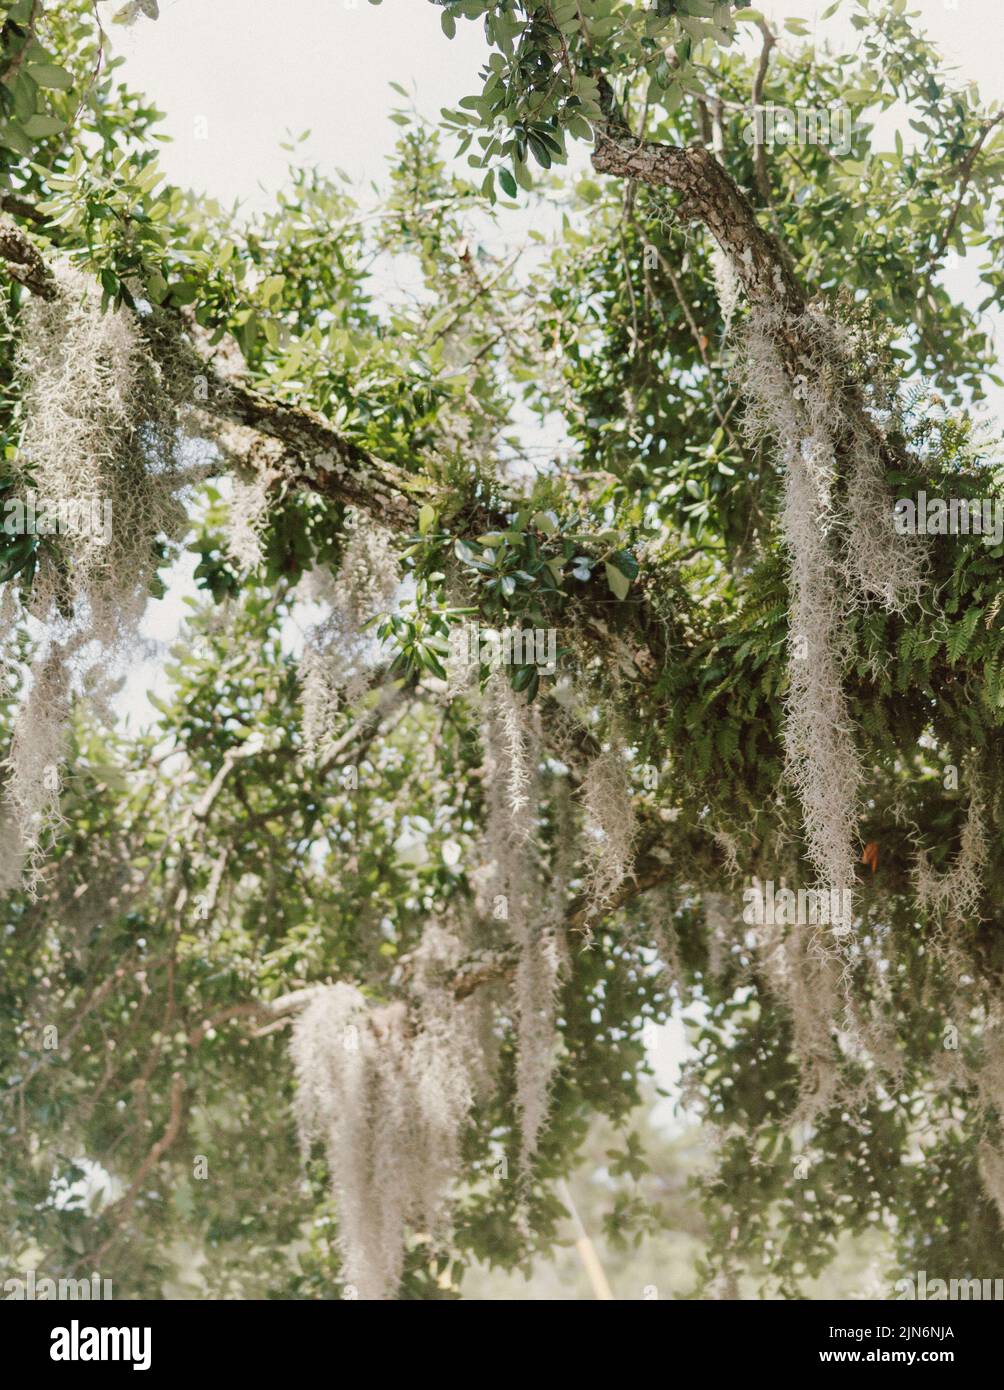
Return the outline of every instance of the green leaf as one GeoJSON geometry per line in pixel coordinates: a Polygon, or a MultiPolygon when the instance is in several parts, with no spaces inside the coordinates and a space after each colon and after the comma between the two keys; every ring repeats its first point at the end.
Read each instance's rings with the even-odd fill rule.
{"type": "Polygon", "coordinates": [[[72,89],[73,81],[71,74],[65,69],[53,64],[44,63],[30,66],[28,71],[33,80],[42,88],[66,91],[72,89]]]}
{"type": "Polygon", "coordinates": [[[14,113],[18,120],[25,122],[31,119],[35,115],[37,108],[38,89],[37,85],[26,72],[21,72],[16,75],[12,88],[14,99],[14,113]]]}
{"type": "Polygon", "coordinates": [[[605,563],[606,576],[609,587],[618,600],[625,600],[630,588],[630,580],[616,567],[610,563],[605,563]]]}
{"type": "Polygon", "coordinates": [[[531,151],[539,164],[546,169],[550,168],[552,163],[550,153],[547,147],[541,139],[535,134],[531,133],[529,137],[529,143],[531,151]]]}
{"type": "Polygon", "coordinates": [[[198,286],[193,282],[183,281],[171,286],[171,296],[174,303],[181,305],[186,305],[194,302],[198,294],[198,286]]]}
{"type": "Polygon", "coordinates": [[[63,130],[65,125],[64,121],[51,115],[39,114],[31,117],[24,122],[24,130],[30,137],[42,138],[55,134],[63,130]]]}
{"type": "Polygon", "coordinates": [[[264,304],[269,304],[280,296],[286,282],[286,277],[280,273],[266,278],[259,287],[259,294],[264,304]]]}
{"type": "Polygon", "coordinates": [[[503,168],[498,171],[499,182],[506,194],[511,198],[515,198],[518,193],[518,187],[515,179],[508,169],[503,168]]]}
{"type": "Polygon", "coordinates": [[[626,550],[619,550],[611,556],[611,563],[629,580],[636,578],[639,572],[639,563],[633,554],[626,550]]]}
{"type": "Polygon", "coordinates": [[[424,504],[419,511],[418,523],[420,535],[427,535],[435,523],[436,519],[436,510],[429,504],[424,504]]]}
{"type": "Polygon", "coordinates": [[[29,140],[22,129],[15,122],[8,122],[0,127],[0,146],[4,146],[29,159],[34,156],[35,150],[33,143],[29,140]]]}

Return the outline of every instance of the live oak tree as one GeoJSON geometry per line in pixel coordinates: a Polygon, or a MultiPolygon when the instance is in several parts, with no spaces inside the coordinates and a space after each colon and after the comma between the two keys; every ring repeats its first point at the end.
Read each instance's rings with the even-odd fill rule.
{"type": "MultiPolygon", "coordinates": [[[[1001,303],[1001,116],[945,73],[902,1],[842,3],[861,40],[853,54],[812,45],[800,20],[778,34],[749,6],[709,1],[446,0],[442,28],[483,21],[490,56],[435,131],[405,107],[380,211],[362,216],[343,182],[298,163],[269,214],[243,219],[165,183],[157,162],[157,110],[121,84],[106,33],[114,6],[25,0],[5,8],[0,67],[5,517],[111,502],[111,537],[83,525],[5,529],[2,558],[5,761],[1,1250],[10,1267],[100,1272],[132,1295],[455,1297],[471,1258],[515,1268],[550,1248],[563,1212],[556,1190],[597,1114],[625,1133],[617,1171],[642,1178],[644,1159],[628,1128],[645,1070],[646,1026],[691,1003],[701,1020],[684,1088],[714,1141],[715,1165],[698,1183],[707,1242],[698,1294],[799,1293],[849,1234],[885,1232],[903,1269],[945,1278],[992,1274],[1004,1207],[1001,869],[1004,548],[981,535],[898,535],[895,498],[1001,499],[1000,464],[978,414],[995,362],[979,311],[951,299],[941,274],[953,254],[979,267],[984,309],[1001,303]],[[118,727],[106,702],[136,653],[145,600],[178,580],[187,555],[201,592],[156,693],[157,727],[137,738],[118,727]],[[770,881],[779,889],[854,890],[850,923],[744,919],[744,890],[770,881]],[[853,112],[852,144],[750,139],[753,114],[767,104],[793,112],[853,112]],[[510,258],[487,249],[517,203],[533,201],[548,232],[510,258]],[[387,255],[412,258],[423,293],[388,307],[372,273],[387,255]],[[498,654],[512,632],[556,634],[554,666],[498,654]],[[893,108],[913,137],[885,149],[873,122],[893,108]]],[[[652,1220],[641,1188],[614,1213],[622,1235],[652,1220]]],[[[139,3],[117,17],[147,23],[158,6],[139,3]]]]}

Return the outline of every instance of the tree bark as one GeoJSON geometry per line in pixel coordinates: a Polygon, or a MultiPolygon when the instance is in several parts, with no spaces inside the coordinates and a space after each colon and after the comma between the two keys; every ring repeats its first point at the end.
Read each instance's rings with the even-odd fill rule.
{"type": "Polygon", "coordinates": [[[309,409],[276,401],[246,382],[210,379],[207,399],[202,407],[207,414],[247,429],[280,445],[267,451],[268,466],[298,487],[305,487],[333,501],[339,501],[364,510],[393,531],[414,530],[417,525],[417,509],[430,495],[428,480],[378,458],[338,433],[321,415],[309,409]]]}
{"type": "Polygon", "coordinates": [[[805,297],[775,240],[760,225],[750,201],[710,151],[702,145],[683,147],[639,141],[625,131],[609,126],[598,130],[592,161],[597,172],[634,179],[652,186],[667,186],[683,195],[677,211],[682,221],[702,221],[731,260],[751,304],[772,305],[795,315],[805,308],[805,297]]]}

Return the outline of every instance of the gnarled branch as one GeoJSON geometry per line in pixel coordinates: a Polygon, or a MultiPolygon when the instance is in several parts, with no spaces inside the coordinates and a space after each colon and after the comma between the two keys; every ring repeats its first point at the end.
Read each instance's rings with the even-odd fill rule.
{"type": "Polygon", "coordinates": [[[749,299],[752,304],[768,304],[797,315],[805,306],[805,297],[776,241],[761,226],[747,197],[710,151],[699,143],[686,147],[639,141],[629,134],[611,126],[598,130],[592,163],[598,172],[634,179],[649,185],[669,187],[682,195],[678,213],[681,219],[702,221],[731,260],[749,299]]]}

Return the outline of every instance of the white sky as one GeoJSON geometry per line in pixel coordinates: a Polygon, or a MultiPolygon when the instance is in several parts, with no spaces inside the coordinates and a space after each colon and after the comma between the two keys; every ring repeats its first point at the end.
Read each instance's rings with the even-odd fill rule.
{"type": "MultiPolygon", "coordinates": [[[[358,0],[204,0],[161,0],[161,20],[113,30],[116,46],[127,55],[126,77],[155,100],[168,117],[165,129],[176,141],[163,158],[172,179],[226,201],[263,202],[262,186],[275,189],[282,181],[288,158],[279,145],[287,132],[313,132],[305,153],[326,167],[341,167],[355,180],[379,179],[397,132],[386,113],[399,99],[387,86],[393,80],[417,92],[419,108],[430,117],[476,88],[476,72],[486,50],[480,24],[461,21],[452,42],[441,33],[438,8],[421,0],[384,0],[378,7],[358,0]]],[[[965,79],[978,81],[989,99],[1004,95],[1004,4],[999,0],[912,0],[928,30],[965,79]]],[[[763,0],[759,8],[772,19],[799,16],[811,21],[827,8],[826,0],[763,0]]],[[[843,48],[855,43],[850,0],[845,0],[840,12],[818,27],[818,34],[843,48]]]]}

